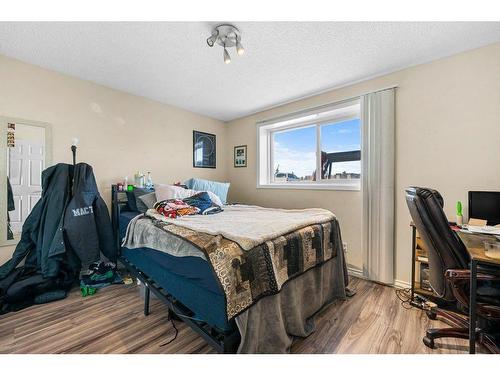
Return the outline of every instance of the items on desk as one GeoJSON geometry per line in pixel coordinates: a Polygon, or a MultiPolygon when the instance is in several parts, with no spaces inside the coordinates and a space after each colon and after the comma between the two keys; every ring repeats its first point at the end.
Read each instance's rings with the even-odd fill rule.
{"type": "Polygon", "coordinates": [[[483,227],[487,225],[487,220],[482,219],[470,218],[468,222],[468,225],[471,226],[483,227]]]}
{"type": "Polygon", "coordinates": [[[496,236],[500,235],[500,227],[494,226],[489,226],[487,225],[483,226],[479,226],[469,225],[467,227],[463,229],[463,231],[467,231],[473,233],[485,234],[496,235],[496,236]]]}
{"type": "Polygon", "coordinates": [[[457,212],[456,217],[456,222],[457,226],[461,226],[463,223],[462,205],[461,201],[457,201],[456,208],[457,212]]]}
{"type": "Polygon", "coordinates": [[[468,195],[469,197],[469,205],[468,218],[478,218],[486,220],[488,225],[495,225],[500,224],[500,191],[469,191],[468,195]]]}

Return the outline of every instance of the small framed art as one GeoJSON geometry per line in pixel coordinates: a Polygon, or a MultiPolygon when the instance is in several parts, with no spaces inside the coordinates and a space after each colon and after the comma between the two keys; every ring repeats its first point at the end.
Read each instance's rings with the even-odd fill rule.
{"type": "Polygon", "coordinates": [[[216,168],[216,135],[197,131],[193,131],[193,167],[204,168],[216,168]]]}
{"type": "Polygon", "coordinates": [[[235,146],[234,149],[234,167],[247,167],[247,147],[246,145],[242,145],[240,146],[235,146]]]}

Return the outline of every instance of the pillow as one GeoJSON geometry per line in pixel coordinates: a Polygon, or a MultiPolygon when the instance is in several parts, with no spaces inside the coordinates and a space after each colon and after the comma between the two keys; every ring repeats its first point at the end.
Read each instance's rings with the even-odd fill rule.
{"type": "Polygon", "coordinates": [[[218,206],[222,206],[223,204],[223,202],[221,200],[217,195],[210,191],[206,191],[206,192],[209,196],[213,203],[218,206]]]}
{"type": "Polygon", "coordinates": [[[155,190],[157,201],[161,201],[169,199],[183,199],[188,197],[195,194],[191,193],[189,189],[185,189],[181,187],[177,186],[160,184],[155,184],[155,190]]]}
{"type": "Polygon", "coordinates": [[[146,212],[140,210],[144,209],[145,205],[144,204],[139,198],[140,197],[151,192],[151,189],[141,188],[134,188],[134,190],[132,191],[127,191],[127,198],[129,209],[134,212],[146,212]]]}
{"type": "Polygon", "coordinates": [[[143,195],[139,197],[139,201],[135,202],[137,203],[138,210],[143,213],[147,211],[147,209],[149,209],[153,208],[155,203],[156,203],[156,196],[155,192],[151,192],[143,195]]]}
{"type": "Polygon", "coordinates": [[[230,183],[224,183],[220,182],[201,179],[191,178],[185,182],[186,186],[191,189],[198,191],[204,191],[211,192],[217,195],[220,199],[223,204],[226,204],[227,200],[227,196],[230,185],[230,183]]]}

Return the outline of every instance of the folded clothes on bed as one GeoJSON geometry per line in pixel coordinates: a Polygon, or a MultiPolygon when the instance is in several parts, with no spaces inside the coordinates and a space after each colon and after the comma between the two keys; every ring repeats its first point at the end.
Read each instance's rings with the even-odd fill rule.
{"type": "Polygon", "coordinates": [[[199,208],[192,206],[179,199],[170,199],[155,203],[154,208],[159,214],[169,218],[176,218],[177,216],[194,215],[200,212],[199,208]]]}
{"type": "Polygon", "coordinates": [[[221,207],[214,203],[207,192],[200,192],[192,196],[182,199],[168,199],[155,203],[154,208],[159,214],[169,218],[176,218],[179,216],[202,214],[204,215],[217,213],[222,211],[221,207]]]}
{"type": "Polygon", "coordinates": [[[197,207],[200,211],[199,213],[204,215],[213,214],[223,211],[221,207],[212,201],[208,192],[200,192],[194,195],[183,199],[184,202],[192,206],[197,207]]]}

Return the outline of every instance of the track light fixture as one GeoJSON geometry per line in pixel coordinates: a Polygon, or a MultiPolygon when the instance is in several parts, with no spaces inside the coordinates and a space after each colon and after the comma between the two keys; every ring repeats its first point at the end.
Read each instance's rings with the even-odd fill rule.
{"type": "Polygon", "coordinates": [[[236,51],[239,56],[243,55],[245,51],[241,43],[241,32],[234,26],[230,24],[222,24],[217,26],[213,29],[210,37],[206,41],[209,47],[213,47],[216,43],[223,47],[223,58],[225,63],[228,64],[232,61],[227,48],[236,47],[236,51]]]}

